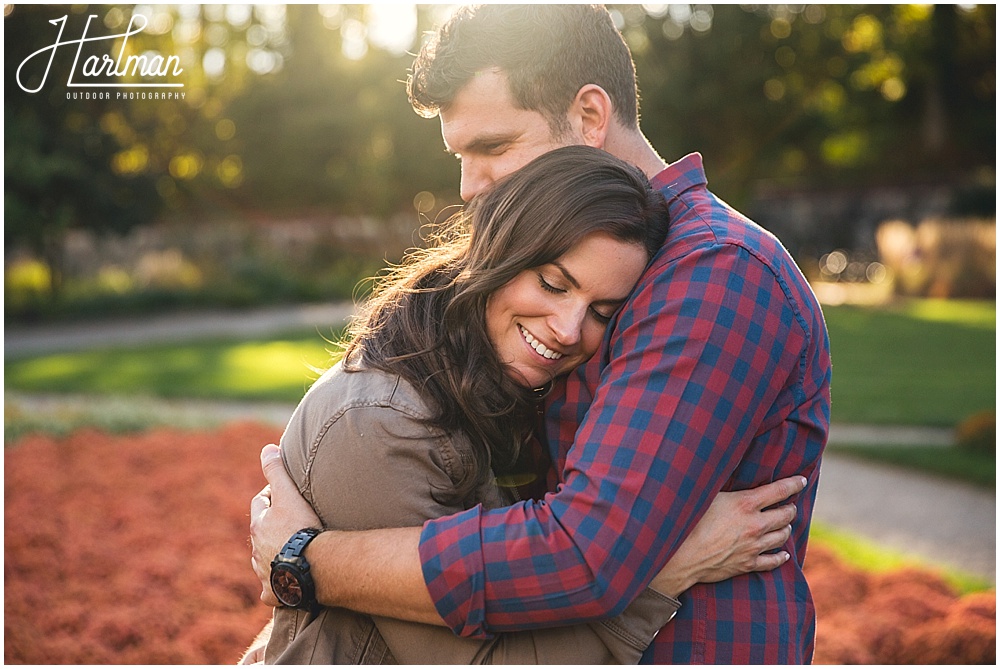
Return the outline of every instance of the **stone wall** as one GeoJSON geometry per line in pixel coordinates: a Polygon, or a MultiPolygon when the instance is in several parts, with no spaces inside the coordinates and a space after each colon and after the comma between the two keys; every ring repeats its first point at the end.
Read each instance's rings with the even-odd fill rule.
{"type": "Polygon", "coordinates": [[[793,190],[761,185],[745,213],[758,223],[778,236],[794,257],[818,257],[837,248],[875,255],[877,227],[886,220],[902,220],[917,223],[923,219],[945,216],[952,207],[955,191],[953,187],[942,185],[873,187],[864,189],[793,190]]]}

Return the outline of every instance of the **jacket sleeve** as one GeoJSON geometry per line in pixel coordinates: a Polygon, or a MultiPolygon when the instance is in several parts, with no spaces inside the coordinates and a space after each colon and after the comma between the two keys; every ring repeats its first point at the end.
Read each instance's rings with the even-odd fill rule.
{"type": "MultiPolygon", "coordinates": [[[[421,525],[426,520],[462,511],[462,506],[437,501],[462,471],[461,450],[450,440],[398,409],[384,406],[361,406],[346,410],[305,450],[290,448],[285,452],[286,465],[327,528],[352,530],[421,525]]],[[[487,639],[459,638],[446,628],[375,617],[375,625],[395,659],[402,663],[516,664],[521,663],[636,663],[659,629],[671,619],[680,603],[648,589],[624,612],[612,620],[525,632],[508,633],[487,639]]]]}

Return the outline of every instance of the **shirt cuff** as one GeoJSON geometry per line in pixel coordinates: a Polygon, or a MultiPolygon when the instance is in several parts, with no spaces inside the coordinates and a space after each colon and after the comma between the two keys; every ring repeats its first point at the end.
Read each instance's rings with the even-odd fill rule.
{"type": "Polygon", "coordinates": [[[453,515],[427,521],[423,526],[419,547],[419,553],[426,586],[438,612],[449,628],[460,637],[489,638],[485,623],[485,572],[482,554],[481,525],[482,505],[470,509],[453,515]]]}

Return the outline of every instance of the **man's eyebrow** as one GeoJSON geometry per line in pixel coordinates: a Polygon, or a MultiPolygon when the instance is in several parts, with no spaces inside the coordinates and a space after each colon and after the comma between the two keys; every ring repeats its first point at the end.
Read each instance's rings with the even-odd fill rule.
{"type": "Polygon", "coordinates": [[[485,134],[476,136],[459,149],[453,148],[446,144],[445,151],[454,155],[459,155],[463,153],[472,153],[484,150],[489,147],[514,141],[519,136],[515,133],[496,133],[494,134],[485,134]]]}

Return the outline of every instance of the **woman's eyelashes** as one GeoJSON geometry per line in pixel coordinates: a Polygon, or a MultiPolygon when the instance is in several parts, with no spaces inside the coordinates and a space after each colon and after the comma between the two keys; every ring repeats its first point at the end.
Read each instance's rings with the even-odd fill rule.
{"type": "Polygon", "coordinates": [[[538,271],[537,275],[540,287],[544,290],[550,293],[557,294],[561,294],[567,292],[563,289],[561,289],[554,286],[547,281],[542,273],[538,271]]]}
{"type": "MultiPolygon", "coordinates": [[[[542,272],[538,272],[537,275],[539,286],[546,292],[554,294],[563,294],[567,292],[566,289],[556,287],[547,280],[542,272]]],[[[591,315],[596,321],[602,325],[606,325],[611,322],[614,310],[606,314],[599,311],[591,305],[588,310],[591,315]]]]}
{"type": "Polygon", "coordinates": [[[595,308],[591,307],[590,312],[597,322],[603,325],[607,325],[612,320],[612,315],[606,315],[596,310],[595,308]]]}

